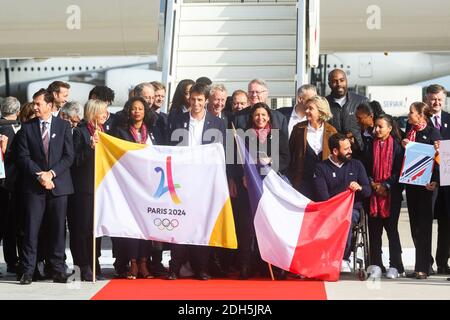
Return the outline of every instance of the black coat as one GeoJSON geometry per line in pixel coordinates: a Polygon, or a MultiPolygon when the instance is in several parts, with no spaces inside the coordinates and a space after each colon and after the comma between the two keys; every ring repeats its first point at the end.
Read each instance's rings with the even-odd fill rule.
{"type": "Polygon", "coordinates": [[[91,136],[89,131],[87,128],[87,123],[83,121],[78,124],[78,125],[73,131],[73,140],[75,155],[74,163],[71,168],[72,179],[73,181],[75,193],[83,193],[94,194],[94,178],[95,156],[94,149],[91,148],[91,136]]]}
{"type": "Polygon", "coordinates": [[[347,92],[347,99],[346,103],[342,107],[337,103],[335,102],[333,97],[329,95],[325,98],[328,100],[333,117],[329,122],[335,127],[338,132],[346,134],[348,133],[352,133],[359,148],[361,151],[363,148],[363,143],[360,130],[360,127],[357,122],[355,113],[356,109],[360,104],[369,102],[367,98],[363,96],[356,94],[352,92],[347,92]]]}
{"type": "Polygon", "coordinates": [[[4,162],[5,168],[6,178],[2,180],[1,186],[7,190],[10,191],[18,190],[18,185],[20,184],[20,180],[18,184],[19,174],[18,169],[16,165],[17,161],[17,148],[16,133],[12,125],[4,125],[0,127],[0,135],[4,135],[8,137],[8,141],[6,151],[4,158],[4,162]]]}
{"type": "Polygon", "coordinates": [[[73,193],[73,186],[70,172],[70,168],[74,159],[74,154],[72,132],[69,122],[57,117],[52,116],[49,146],[49,158],[47,164],[41,134],[40,123],[38,118],[33,119],[21,126],[22,133],[18,135],[18,144],[17,149],[19,166],[23,173],[23,181],[22,185],[24,193],[40,194],[45,193],[45,188],[41,186],[37,178],[36,172],[53,170],[57,176],[53,180],[56,187],[50,191],[55,196],[67,195],[73,193]]]}
{"type": "MultiPolygon", "coordinates": [[[[236,113],[232,116],[231,123],[233,123],[236,129],[244,129],[244,130],[248,127],[249,123],[249,118],[252,111],[253,107],[248,107],[236,113]]],[[[283,132],[288,137],[288,122],[283,114],[282,114],[276,110],[271,110],[271,121],[272,129],[278,129],[283,132]]]]}
{"type": "MultiPolygon", "coordinates": [[[[129,128],[120,127],[115,129],[115,136],[118,138],[128,141],[132,142],[136,142],[134,138],[129,129],[129,128]]],[[[163,136],[159,131],[155,130],[154,131],[155,127],[150,127],[148,134],[151,140],[153,145],[163,145],[165,141],[163,136]]]]}

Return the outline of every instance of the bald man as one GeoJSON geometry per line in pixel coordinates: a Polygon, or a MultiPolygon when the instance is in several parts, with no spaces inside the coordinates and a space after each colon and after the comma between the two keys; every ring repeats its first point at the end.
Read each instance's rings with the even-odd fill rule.
{"type": "Polygon", "coordinates": [[[352,141],[352,149],[357,149],[362,150],[363,144],[360,129],[356,120],[355,111],[358,105],[369,102],[366,97],[348,91],[348,87],[346,73],[340,69],[333,69],[328,76],[328,84],[332,92],[325,98],[328,100],[333,117],[330,122],[336,129],[340,133],[346,134],[348,138],[352,141]]]}

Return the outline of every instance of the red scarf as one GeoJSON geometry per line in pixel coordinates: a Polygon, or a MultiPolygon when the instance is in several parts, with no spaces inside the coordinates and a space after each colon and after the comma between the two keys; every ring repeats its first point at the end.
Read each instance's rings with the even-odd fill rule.
{"type": "Polygon", "coordinates": [[[104,130],[103,125],[99,124],[97,124],[97,128],[92,122],[88,122],[87,124],[87,128],[91,136],[93,136],[96,130],[101,131],[99,132],[104,132],[104,130]]]}
{"type": "Polygon", "coordinates": [[[141,141],[138,141],[138,131],[134,126],[130,126],[130,129],[129,129],[133,137],[135,142],[138,143],[142,144],[146,144],[147,138],[148,138],[148,134],[146,125],[143,123],[142,122],[141,131],[141,141]]]}
{"type": "Polygon", "coordinates": [[[407,135],[407,139],[412,142],[415,142],[416,138],[416,133],[423,130],[427,125],[427,124],[425,121],[424,123],[420,123],[417,125],[412,126],[411,130],[409,131],[407,135]]]}
{"type": "MultiPolygon", "coordinates": [[[[391,136],[383,142],[380,138],[373,141],[373,162],[372,175],[375,183],[382,183],[388,179],[391,175],[393,158],[393,148],[394,140],[392,136],[391,136]]],[[[373,192],[370,198],[370,215],[373,217],[381,216],[381,218],[387,218],[390,214],[390,191],[387,196],[381,196],[373,192]]]]}
{"type": "Polygon", "coordinates": [[[265,143],[270,133],[271,129],[270,123],[267,123],[265,127],[262,129],[260,129],[255,126],[253,126],[254,131],[255,130],[259,143],[265,143]]]}

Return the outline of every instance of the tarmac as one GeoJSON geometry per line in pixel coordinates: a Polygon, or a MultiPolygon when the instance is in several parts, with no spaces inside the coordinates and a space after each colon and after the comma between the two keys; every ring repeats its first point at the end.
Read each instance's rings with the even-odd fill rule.
{"type": "MultiPolygon", "coordinates": [[[[326,293],[329,300],[450,300],[450,281],[446,280],[450,275],[433,275],[425,280],[420,280],[405,278],[391,279],[383,278],[360,281],[356,273],[341,273],[341,279],[336,282],[325,282],[326,293]]],[[[95,283],[88,282],[72,281],[66,284],[60,284],[54,283],[49,280],[36,282],[26,286],[20,285],[16,279],[15,274],[7,273],[3,257],[3,251],[0,247],[0,270],[2,274],[0,281],[0,300],[89,300],[114,277],[114,273],[110,239],[104,239],[102,247],[102,255],[100,259],[103,272],[107,280],[96,281],[95,283]]],[[[399,229],[403,251],[402,257],[406,270],[411,272],[414,268],[414,248],[410,233],[409,221],[406,208],[402,208],[399,223],[399,229]]],[[[385,267],[389,267],[388,250],[387,246],[388,242],[384,234],[383,243],[383,259],[385,267]]],[[[435,253],[437,225],[435,220],[433,227],[433,254],[435,253]]],[[[166,266],[170,258],[169,251],[164,251],[163,262],[166,266]]],[[[72,256],[67,248],[67,263],[72,269],[72,256]]],[[[72,280],[76,280],[77,275],[72,275],[72,280]]]]}

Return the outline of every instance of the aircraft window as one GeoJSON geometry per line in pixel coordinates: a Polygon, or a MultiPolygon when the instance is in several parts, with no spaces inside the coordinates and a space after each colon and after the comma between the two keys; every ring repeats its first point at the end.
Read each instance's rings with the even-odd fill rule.
{"type": "Polygon", "coordinates": [[[89,67],[87,66],[84,68],[87,70],[89,70],[89,67]]]}
{"type": "Polygon", "coordinates": [[[17,70],[19,73],[21,70],[21,68],[19,66],[17,70]]]}
{"type": "Polygon", "coordinates": [[[342,63],[340,67],[343,68],[344,66],[342,63]]]}
{"type": "Polygon", "coordinates": [[[92,67],[94,71],[96,68],[95,66],[92,67]]]}
{"type": "Polygon", "coordinates": [[[68,67],[65,67],[65,71],[68,71],[68,67]]]}
{"type": "Polygon", "coordinates": [[[28,70],[28,68],[26,67],[24,67],[24,71],[27,72],[28,70]]]}
{"type": "Polygon", "coordinates": [[[327,64],[327,68],[330,68],[330,64],[327,64]]]}
{"type": "Polygon", "coordinates": [[[74,65],[73,67],[72,65],[72,71],[76,70],[75,69],[74,65]]]}
{"type": "Polygon", "coordinates": [[[54,67],[51,67],[51,71],[54,71],[54,67]]]}
{"type": "Polygon", "coordinates": [[[40,71],[42,69],[39,67],[38,66],[37,71],[40,71]]]}
{"type": "Polygon", "coordinates": [[[347,68],[350,69],[350,65],[348,65],[347,68]]]}
{"type": "Polygon", "coordinates": [[[334,64],[334,68],[337,68],[337,66],[338,65],[334,64]]]}
{"type": "Polygon", "coordinates": [[[47,71],[47,67],[46,68],[45,66],[44,71],[47,71]]]}
{"type": "Polygon", "coordinates": [[[12,66],[10,69],[11,72],[14,72],[15,70],[14,66],[13,68],[12,66]]]}
{"type": "Polygon", "coordinates": [[[31,67],[31,71],[34,71],[34,67],[31,67]]]}
{"type": "Polygon", "coordinates": [[[82,67],[80,65],[79,68],[80,72],[82,69],[82,67]]]}

